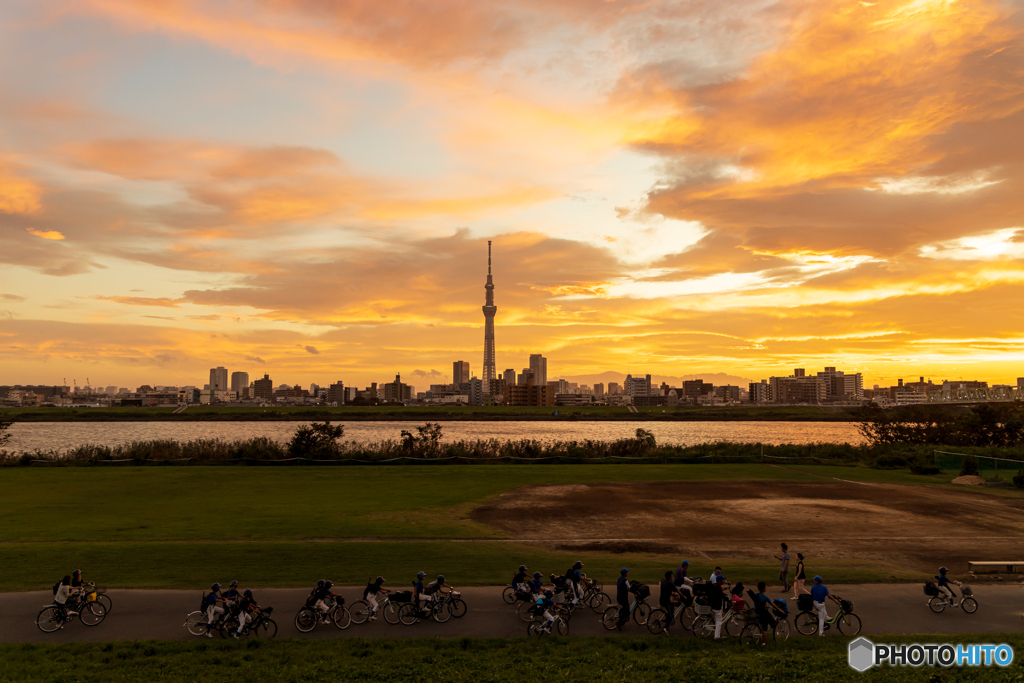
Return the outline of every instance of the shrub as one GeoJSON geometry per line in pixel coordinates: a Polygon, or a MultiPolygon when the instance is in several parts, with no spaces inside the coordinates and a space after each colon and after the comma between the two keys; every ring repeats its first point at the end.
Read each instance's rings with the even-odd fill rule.
{"type": "Polygon", "coordinates": [[[961,476],[972,475],[979,475],[979,469],[977,460],[973,455],[964,457],[959,475],[961,476]]]}
{"type": "Polygon", "coordinates": [[[293,457],[334,458],[340,453],[340,446],[338,442],[344,435],[344,425],[333,425],[328,421],[321,423],[312,423],[308,425],[300,425],[296,430],[288,446],[288,452],[293,457]]]}
{"type": "Polygon", "coordinates": [[[1024,467],[1013,476],[1012,481],[1015,487],[1024,489],[1024,467]]]}

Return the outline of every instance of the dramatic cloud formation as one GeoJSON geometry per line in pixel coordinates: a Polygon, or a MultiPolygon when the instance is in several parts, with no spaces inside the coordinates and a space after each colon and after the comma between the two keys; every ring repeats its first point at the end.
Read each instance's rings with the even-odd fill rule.
{"type": "Polygon", "coordinates": [[[671,0],[366,3],[362,0],[59,0],[51,4],[14,0],[0,6],[0,262],[5,270],[0,382],[57,382],[65,376],[105,377],[102,384],[201,384],[209,366],[268,372],[276,381],[363,384],[402,375],[423,386],[444,380],[453,360],[466,359],[479,372],[487,240],[493,240],[499,369],[524,367],[530,353],[545,352],[553,376],[597,376],[606,371],[761,378],[797,366],[836,365],[865,373],[868,384],[919,375],[1013,381],[1024,372],[1024,46],[1021,8],[1003,0],[794,0],[705,3],[671,0]]]}

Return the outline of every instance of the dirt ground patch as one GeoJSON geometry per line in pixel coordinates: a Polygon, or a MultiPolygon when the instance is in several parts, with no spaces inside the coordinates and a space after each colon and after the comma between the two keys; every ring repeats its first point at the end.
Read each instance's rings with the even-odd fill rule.
{"type": "Polygon", "coordinates": [[[686,557],[772,557],[781,541],[788,542],[795,566],[796,552],[804,553],[811,568],[813,559],[876,561],[933,573],[941,563],[965,572],[968,560],[1024,560],[1024,549],[1024,501],[931,487],[833,481],[818,483],[725,481],[721,482],[674,482],[533,486],[511,490],[474,509],[471,517],[515,539],[543,543],[554,548],[619,552],[677,552],[686,557]]]}

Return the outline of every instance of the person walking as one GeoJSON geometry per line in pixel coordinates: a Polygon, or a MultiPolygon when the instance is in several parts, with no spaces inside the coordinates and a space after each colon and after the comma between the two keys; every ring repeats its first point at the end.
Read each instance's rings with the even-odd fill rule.
{"type": "Polygon", "coordinates": [[[796,573],[792,587],[794,594],[793,596],[794,600],[798,599],[801,590],[802,591],[809,594],[810,592],[805,586],[805,574],[804,557],[801,553],[797,553],[798,561],[796,567],[796,573]]]}
{"type": "Polygon", "coordinates": [[[630,595],[631,585],[628,576],[629,572],[629,568],[620,568],[620,576],[617,581],[616,599],[620,608],[619,619],[616,627],[621,630],[630,617],[630,595]]]}
{"type": "Polygon", "coordinates": [[[721,574],[720,568],[716,568],[716,572],[711,578],[716,579],[708,583],[706,589],[706,593],[708,600],[708,604],[712,611],[715,624],[714,638],[719,639],[721,635],[721,630],[724,617],[724,608],[726,604],[726,598],[723,590],[724,578],[721,574]]]}
{"type": "Polygon", "coordinates": [[[787,544],[784,541],[781,545],[781,555],[775,555],[774,558],[781,561],[779,576],[779,580],[781,581],[783,586],[781,592],[786,593],[791,587],[788,581],[788,576],[790,565],[790,557],[787,544]]]}
{"type": "Polygon", "coordinates": [[[665,572],[664,578],[660,583],[659,605],[666,611],[667,615],[666,624],[663,631],[668,634],[674,619],[675,609],[675,605],[673,599],[681,595],[678,588],[675,584],[673,578],[673,571],[670,570],[665,572]]]}

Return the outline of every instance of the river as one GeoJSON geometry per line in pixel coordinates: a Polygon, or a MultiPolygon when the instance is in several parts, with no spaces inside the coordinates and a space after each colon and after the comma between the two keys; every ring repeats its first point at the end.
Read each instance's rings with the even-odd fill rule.
{"type": "MultiPolygon", "coordinates": [[[[627,422],[623,421],[591,422],[504,421],[500,422],[443,422],[444,440],[477,439],[529,439],[545,442],[588,439],[608,441],[634,436],[637,427],[649,430],[661,444],[686,446],[710,442],[730,442],[775,444],[846,443],[858,445],[864,443],[855,423],[757,421],[753,422],[627,422]]],[[[286,443],[300,422],[145,422],[87,423],[61,422],[18,422],[11,426],[8,452],[65,450],[86,444],[114,445],[144,440],[167,439],[181,441],[214,438],[232,440],[262,436],[286,443]]],[[[383,421],[379,422],[355,422],[345,425],[345,439],[365,443],[399,438],[402,429],[413,430],[419,423],[383,421]]]]}

